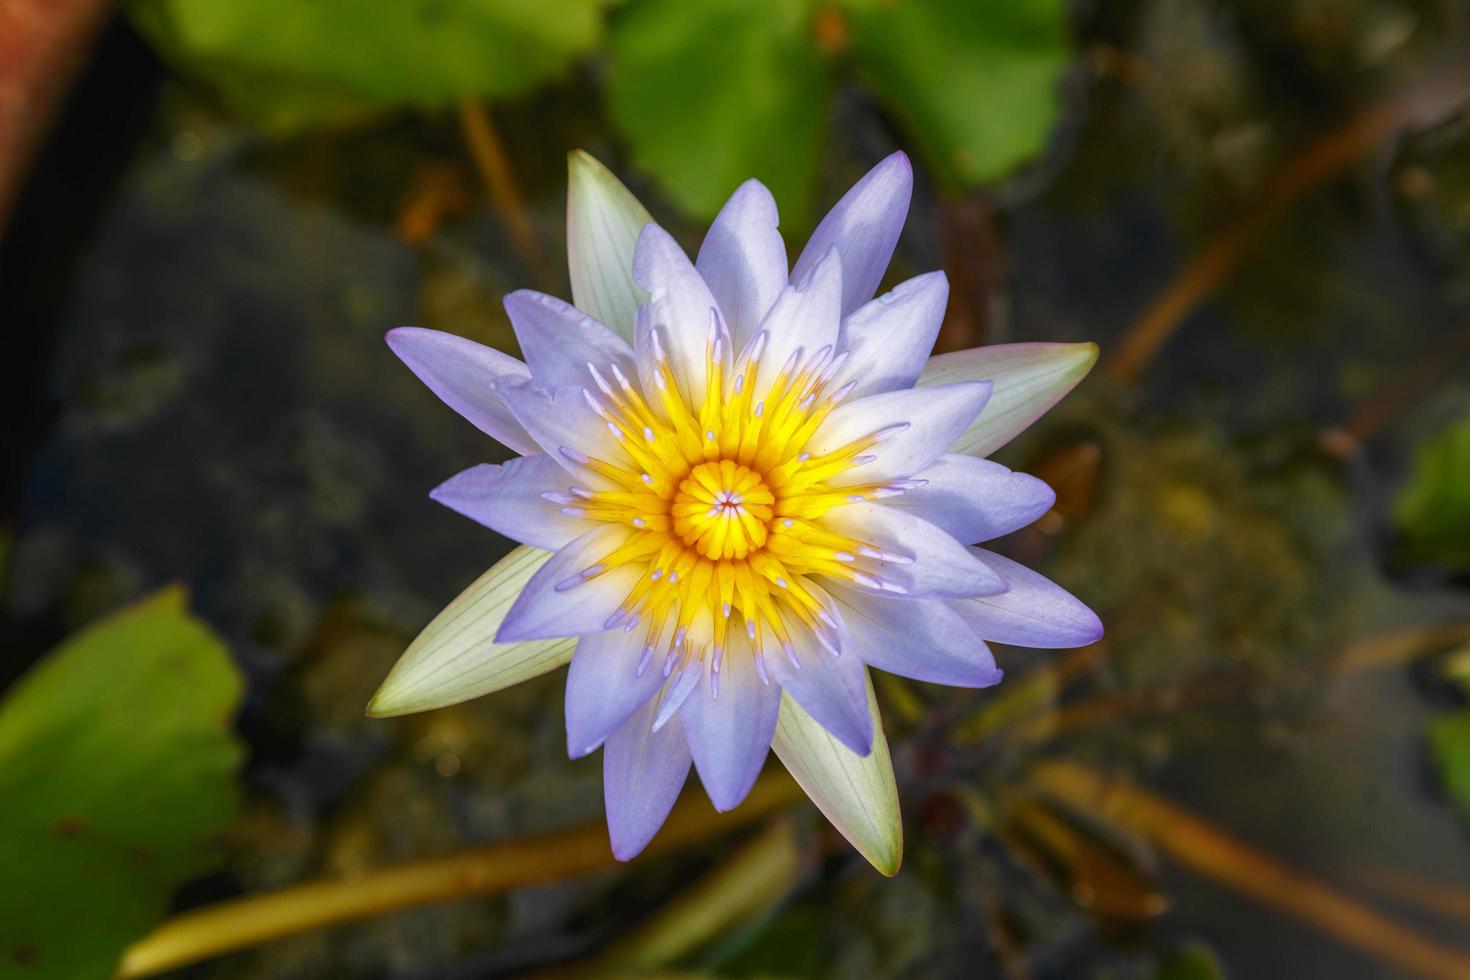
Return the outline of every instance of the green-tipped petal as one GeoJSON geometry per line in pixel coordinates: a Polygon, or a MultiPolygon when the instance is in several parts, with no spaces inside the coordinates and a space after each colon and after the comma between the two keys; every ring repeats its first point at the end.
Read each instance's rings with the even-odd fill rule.
{"type": "Polygon", "coordinates": [[[985,457],[1011,440],[1063,398],[1089,372],[1099,357],[1097,344],[1025,343],[991,346],[938,355],[930,359],[916,385],[926,387],[962,381],[990,380],[994,386],[988,403],[973,424],[959,437],[950,451],[985,457]]]}
{"type": "Polygon", "coordinates": [[[888,748],[871,682],[868,678],[868,704],[874,720],[874,739],[870,754],[863,758],[842,744],[784,693],[772,748],[801,787],[836,828],[882,875],[896,875],[902,860],[903,839],[896,787],[888,748]]]}
{"type": "Polygon", "coordinates": [[[502,644],[491,642],[504,617],[531,576],[551,557],[549,552],[522,546],[512,551],[442,610],[409,646],[372,699],[367,714],[378,717],[400,715],[446,706],[509,687],[569,663],[577,641],[573,637],[502,644]]]}
{"type": "Polygon", "coordinates": [[[585,151],[577,150],[569,154],[568,220],[568,261],[574,304],[632,343],[634,319],[637,307],[648,299],[647,293],[634,282],[632,272],[634,250],[642,228],[653,220],[648,211],[606,167],[585,151]]]}

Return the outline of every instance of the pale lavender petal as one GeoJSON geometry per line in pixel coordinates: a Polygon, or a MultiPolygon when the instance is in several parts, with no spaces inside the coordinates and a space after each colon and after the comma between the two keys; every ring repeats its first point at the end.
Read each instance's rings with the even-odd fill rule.
{"type": "Polygon", "coordinates": [[[496,350],[452,334],[417,327],[400,327],[388,332],[385,339],[391,349],[440,399],[482,431],[519,453],[536,453],[536,445],[493,389],[497,382],[530,378],[530,372],[523,363],[496,350]]]}
{"type": "Polygon", "coordinates": [[[516,457],[500,465],[482,464],[461,472],[429,492],[432,499],[481,524],[524,544],[554,552],[589,530],[592,526],[585,520],[565,512],[567,506],[550,497],[565,497],[570,478],[563,468],[546,455],[516,457]]]}
{"type": "Polygon", "coordinates": [[[586,533],[557,552],[531,578],[507,614],[495,637],[496,642],[503,643],[534,639],[585,635],[605,630],[607,621],[637,583],[640,572],[631,564],[600,572],[600,562],[624,543],[633,529],[606,523],[586,533]]]}
{"type": "MultiPolygon", "coordinates": [[[[676,241],[658,225],[648,224],[640,234],[634,260],[633,274],[636,282],[649,293],[647,311],[649,326],[656,332],[669,359],[674,376],[686,399],[696,402],[704,396],[706,379],[706,360],[712,313],[719,314],[719,307],[705,282],[676,241]]],[[[653,353],[635,326],[635,344],[638,348],[639,371],[646,372],[652,363],[653,353]]],[[[653,388],[645,383],[645,390],[651,393],[653,388]]]]}
{"type": "Polygon", "coordinates": [[[539,446],[539,450],[561,466],[584,487],[596,490],[611,489],[614,485],[611,480],[594,472],[586,463],[587,458],[598,459],[611,464],[626,466],[632,465],[619,440],[588,399],[589,391],[571,384],[548,393],[529,382],[499,386],[497,390],[517,419],[539,446]]]}
{"type": "Polygon", "coordinates": [[[908,478],[937,460],[983,409],[990,392],[988,383],[970,382],[931,388],[891,391],[845,403],[833,411],[807,444],[813,454],[828,454],[865,437],[877,435],[880,441],[863,452],[872,459],[848,468],[828,481],[838,487],[908,478]]]}
{"type": "Polygon", "coordinates": [[[914,481],[923,483],[883,502],[888,506],[904,510],[937,525],[963,544],[971,544],[990,540],[1031,524],[1050,510],[1056,495],[1046,483],[1030,475],[1013,471],[996,462],[965,455],[945,454],[934,463],[914,475],[914,481]]]}
{"type": "Polygon", "coordinates": [[[912,387],[927,363],[943,319],[949,290],[944,272],[933,272],[910,279],[859,308],[842,321],[838,347],[849,355],[833,384],[838,386],[852,380],[856,385],[848,397],[854,398],[912,387]]]}
{"type": "Polygon", "coordinates": [[[1025,343],[984,347],[939,355],[930,359],[917,383],[921,388],[968,380],[989,380],[995,387],[989,405],[952,446],[954,452],[982,456],[989,455],[1029,426],[1071,390],[1088,373],[1098,358],[1097,344],[1025,343]]]}
{"type": "Polygon", "coordinates": [[[837,655],[820,644],[812,633],[803,627],[791,624],[792,650],[788,652],[768,637],[763,657],[772,682],[777,684],[826,730],[857,754],[866,756],[871,749],[874,731],[873,718],[867,704],[866,675],[862,660],[852,653],[837,655]]]}
{"type": "Polygon", "coordinates": [[[952,606],[978,636],[991,641],[1036,648],[1069,648],[1087,645],[1100,639],[1103,634],[1103,625],[1095,613],[1068,592],[1037,573],[1000,555],[979,549],[970,549],[1008,584],[1008,591],[996,595],[953,602],[952,606]]]}
{"type": "Polygon", "coordinates": [[[663,683],[662,673],[655,664],[645,664],[641,674],[644,635],[641,631],[627,632],[615,629],[582,637],[578,642],[567,677],[565,696],[565,711],[569,756],[576,759],[592,752],[655,694],[663,683]]]}
{"type": "Polygon", "coordinates": [[[912,165],[904,153],[896,152],[879,163],[854,185],[820,222],[792,270],[792,281],[801,281],[832,246],[839,248],[844,274],[843,315],[850,313],[872,298],[890,261],[908,210],[913,182],[912,165]]]}
{"type": "Polygon", "coordinates": [[[956,598],[995,594],[1005,589],[1005,582],[983,561],[941,529],[909,513],[874,503],[856,503],[835,507],[816,522],[827,529],[864,542],[886,556],[874,558],[859,553],[855,567],[882,581],[883,585],[858,582],[853,586],[875,594],[897,596],[900,600],[912,598],[956,598]]]}
{"type": "Polygon", "coordinates": [[[634,371],[633,352],[628,343],[603,324],[562,300],[532,290],[520,290],[505,296],[504,305],[535,383],[539,387],[550,391],[566,385],[592,386],[594,382],[587,365],[592,364],[606,374],[613,363],[630,375],[634,371]]]}
{"type": "Polygon", "coordinates": [[[780,702],[780,686],[761,681],[755,669],[752,651],[742,634],[736,634],[724,655],[715,681],[710,670],[703,671],[703,683],[684,701],[681,713],[696,769],[715,808],[726,812],[744,800],[763,766],[776,725],[780,702]]]}
{"type": "Polygon", "coordinates": [[[745,181],[729,199],[711,225],[696,259],[696,268],[704,279],[725,318],[736,353],[743,349],[788,281],[788,269],[785,244],[778,230],[778,214],[776,204],[768,189],[756,179],[745,181]]]}
{"type": "Polygon", "coordinates": [[[784,369],[795,372],[822,352],[829,358],[834,354],[839,331],[842,288],[842,270],[838,252],[833,248],[811,271],[807,277],[784,289],[761,323],[765,341],[756,377],[745,380],[754,383],[754,399],[758,403],[766,397],[772,384],[784,369]]]}
{"type": "Polygon", "coordinates": [[[834,585],[830,586],[849,632],[852,652],[870,666],[913,679],[957,687],[978,688],[996,685],[1002,676],[988,647],[943,600],[923,600],[897,601],[834,585]]]}
{"type": "Polygon", "coordinates": [[[629,860],[642,851],[664,823],[686,780],[691,762],[691,755],[682,723],[677,715],[657,732],[652,729],[659,702],[656,697],[650,699],[608,738],[604,748],[603,761],[605,805],[612,850],[617,860],[629,860]]]}

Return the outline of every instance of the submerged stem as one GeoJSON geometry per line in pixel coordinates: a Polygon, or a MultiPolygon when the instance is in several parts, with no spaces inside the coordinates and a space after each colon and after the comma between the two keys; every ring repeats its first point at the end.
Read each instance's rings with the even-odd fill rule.
{"type": "MultiPolygon", "coordinates": [[[[175,917],[124,951],[116,980],[149,976],[288,935],[425,904],[500,893],[520,887],[545,883],[618,866],[609,849],[606,829],[600,823],[570,831],[469,849],[455,854],[388,867],[350,879],[326,880],[233,900],[175,917]]],[[[759,779],[743,805],[727,813],[714,813],[703,800],[688,799],[678,805],[643,854],[649,856],[726,833],[801,800],[801,792],[783,772],[759,779]]]]}

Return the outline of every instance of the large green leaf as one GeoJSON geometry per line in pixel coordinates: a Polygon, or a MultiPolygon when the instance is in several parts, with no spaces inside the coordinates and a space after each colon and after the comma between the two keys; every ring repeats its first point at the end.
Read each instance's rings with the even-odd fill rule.
{"type": "Polygon", "coordinates": [[[1060,83],[1069,58],[1065,0],[903,0],[848,0],[852,55],[858,70],[909,130],[940,181],[955,190],[985,184],[1004,177],[1043,148],[1060,113],[1060,83]]]}
{"type": "Polygon", "coordinates": [[[1434,759],[1442,782],[1449,796],[1466,818],[1470,820],[1470,708],[1455,714],[1436,719],[1430,730],[1430,738],[1434,759]]]}
{"type": "Polygon", "coordinates": [[[237,110],[272,124],[289,125],[386,105],[439,106],[461,96],[497,97],[521,93],[565,73],[574,59],[598,43],[606,0],[398,0],[379,4],[341,0],[135,0],[130,11],[149,40],[175,65],[212,83],[237,110]]]}
{"type": "Polygon", "coordinates": [[[694,218],[709,219],[744,180],[754,177],[765,183],[781,206],[785,225],[801,227],[806,221],[830,94],[829,68],[811,40],[809,3],[791,0],[640,0],[615,19],[611,33],[610,114],[631,145],[634,163],[656,177],[674,202],[694,218]]]}
{"type": "Polygon", "coordinates": [[[1443,429],[1426,443],[1417,455],[1409,480],[1395,501],[1394,516],[1399,533],[1402,554],[1410,561],[1431,563],[1455,569],[1470,569],[1470,415],[1443,429]]]}
{"type": "Polygon", "coordinates": [[[0,708],[0,870],[0,976],[75,978],[110,977],[122,947],[142,934],[166,910],[170,896],[180,883],[209,869],[217,856],[206,844],[234,819],[238,804],[235,771],[243,754],[230,728],[242,681],[217,636],[186,611],[184,591],[174,588],[159,593],[88,628],[51,653],[16,685],[0,708]]]}

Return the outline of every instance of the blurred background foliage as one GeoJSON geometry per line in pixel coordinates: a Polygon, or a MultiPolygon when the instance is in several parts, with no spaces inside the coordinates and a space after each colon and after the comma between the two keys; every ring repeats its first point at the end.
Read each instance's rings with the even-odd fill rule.
{"type": "Polygon", "coordinates": [[[1152,980],[1224,976],[1470,976],[1470,123],[1464,0],[1129,0],[1077,3],[982,0],[402,0],[133,0],[114,11],[0,239],[0,315],[13,330],[0,384],[9,412],[1,535],[0,866],[0,977],[87,977],[141,976],[199,958],[186,976],[421,978],[564,975],[1089,977],[1152,980]],[[915,204],[888,281],[943,267],[953,287],[941,348],[1028,340],[1099,341],[1105,358],[1095,375],[1000,460],[1049,480],[1058,506],[1004,549],[1054,576],[1105,615],[1105,643],[1077,652],[1000,651],[1007,683],[981,695],[878,677],[909,838],[904,871],[882,881],[775,781],[737,824],[718,820],[694,791],[680,806],[679,845],[629,867],[606,867],[598,761],[565,759],[559,676],[424,716],[369,721],[361,710],[414,631],[509,546],[425,500],[429,486],[500,451],[432,399],[380,344],[384,328],[411,322],[515,349],[498,297],[525,285],[564,295],[565,153],[580,146],[600,157],[692,248],[726,195],[750,175],[774,189],[793,245],[853,178],[896,147],[920,162],[915,204]],[[289,935],[213,960],[187,917],[138,943],[157,919],[317,880],[348,883],[307,906],[369,893],[394,866],[442,858],[479,882],[473,896],[289,935]]]}

